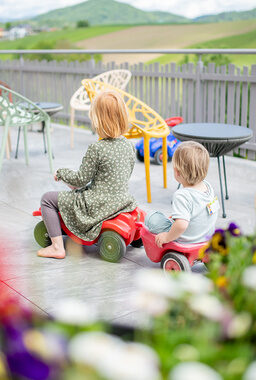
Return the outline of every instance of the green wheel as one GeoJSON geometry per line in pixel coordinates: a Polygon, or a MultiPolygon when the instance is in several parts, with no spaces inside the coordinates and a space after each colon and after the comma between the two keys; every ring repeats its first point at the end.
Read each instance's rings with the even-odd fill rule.
{"type": "Polygon", "coordinates": [[[118,262],[124,255],[126,251],[126,245],[123,238],[117,233],[113,231],[104,231],[101,235],[98,241],[99,243],[99,252],[101,257],[105,260],[111,262],[118,262]]]}
{"type": "Polygon", "coordinates": [[[34,231],[34,237],[36,241],[40,246],[44,248],[50,245],[51,243],[50,237],[49,236],[45,225],[43,221],[41,221],[35,226],[34,231]]]}

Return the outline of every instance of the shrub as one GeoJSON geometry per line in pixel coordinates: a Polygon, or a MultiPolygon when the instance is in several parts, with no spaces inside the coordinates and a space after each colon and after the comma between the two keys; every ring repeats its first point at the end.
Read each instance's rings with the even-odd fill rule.
{"type": "Polygon", "coordinates": [[[78,28],[82,28],[89,27],[89,22],[86,20],[81,20],[77,22],[76,27],[78,28]]]}

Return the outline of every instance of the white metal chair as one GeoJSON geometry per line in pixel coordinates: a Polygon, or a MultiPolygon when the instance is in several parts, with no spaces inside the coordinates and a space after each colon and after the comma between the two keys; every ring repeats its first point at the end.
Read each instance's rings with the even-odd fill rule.
{"type": "MultiPolygon", "coordinates": [[[[74,129],[75,111],[89,111],[90,107],[90,100],[84,86],[81,86],[73,95],[70,101],[71,113],[70,117],[71,137],[71,147],[74,148],[74,129]]],[[[92,78],[93,80],[107,83],[117,88],[124,90],[126,87],[131,77],[131,72],[128,70],[120,69],[116,69],[102,73],[92,78]]]]}

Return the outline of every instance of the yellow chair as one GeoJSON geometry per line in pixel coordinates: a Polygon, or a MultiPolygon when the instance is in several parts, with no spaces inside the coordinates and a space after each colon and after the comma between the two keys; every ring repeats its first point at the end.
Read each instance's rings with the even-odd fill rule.
{"type": "Polygon", "coordinates": [[[167,188],[167,137],[170,132],[165,120],[155,111],[143,102],[130,94],[124,91],[112,86],[107,83],[96,81],[92,79],[84,79],[82,83],[88,94],[90,101],[92,101],[96,94],[100,91],[108,89],[113,89],[121,94],[128,109],[129,113],[129,121],[131,126],[125,136],[127,138],[144,138],[144,157],[146,181],[147,196],[147,200],[150,204],[151,202],[150,173],[150,165],[149,142],[150,138],[154,137],[163,139],[163,182],[164,188],[167,188]]]}

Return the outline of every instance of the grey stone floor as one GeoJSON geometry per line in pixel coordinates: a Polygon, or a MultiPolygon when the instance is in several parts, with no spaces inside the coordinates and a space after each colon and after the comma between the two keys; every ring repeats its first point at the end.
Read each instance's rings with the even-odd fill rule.
{"type": "MultiPolygon", "coordinates": [[[[3,247],[0,256],[0,291],[19,297],[21,301],[35,308],[40,312],[50,314],[54,309],[57,301],[63,298],[77,297],[96,306],[103,317],[122,323],[136,323],[139,314],[129,304],[128,300],[134,289],[133,275],[143,267],[159,267],[148,259],[143,248],[128,247],[126,255],[118,265],[102,261],[97,254],[97,246],[82,248],[74,244],[68,244],[67,249],[68,254],[65,260],[44,259],[36,256],[38,247],[33,238],[33,229],[39,218],[32,217],[32,212],[39,207],[41,195],[48,190],[61,190],[66,188],[64,184],[55,182],[49,171],[48,158],[43,152],[42,135],[35,130],[29,133],[30,165],[25,165],[23,145],[21,141],[18,161],[14,159],[14,151],[10,160],[5,159],[0,177],[0,243],[3,247]]],[[[251,233],[255,226],[255,216],[254,203],[256,176],[256,162],[248,161],[227,156],[226,161],[230,199],[225,202],[228,217],[224,219],[219,217],[217,225],[224,228],[230,221],[236,221],[244,233],[251,233]]],[[[162,168],[153,164],[151,166],[152,204],[146,203],[144,163],[137,162],[130,183],[130,188],[141,207],[146,211],[157,209],[169,214],[172,194],[178,186],[173,177],[171,162],[168,165],[168,189],[162,188],[162,168]]],[[[82,157],[89,143],[96,141],[96,136],[89,131],[77,130],[75,134],[75,149],[71,150],[69,142],[69,131],[67,127],[54,124],[52,137],[55,156],[54,164],[55,168],[63,167],[78,168],[82,157]]],[[[216,159],[211,159],[208,178],[219,196],[219,184],[216,159]]],[[[16,137],[16,130],[12,130],[12,144],[15,145],[16,137]]]]}

